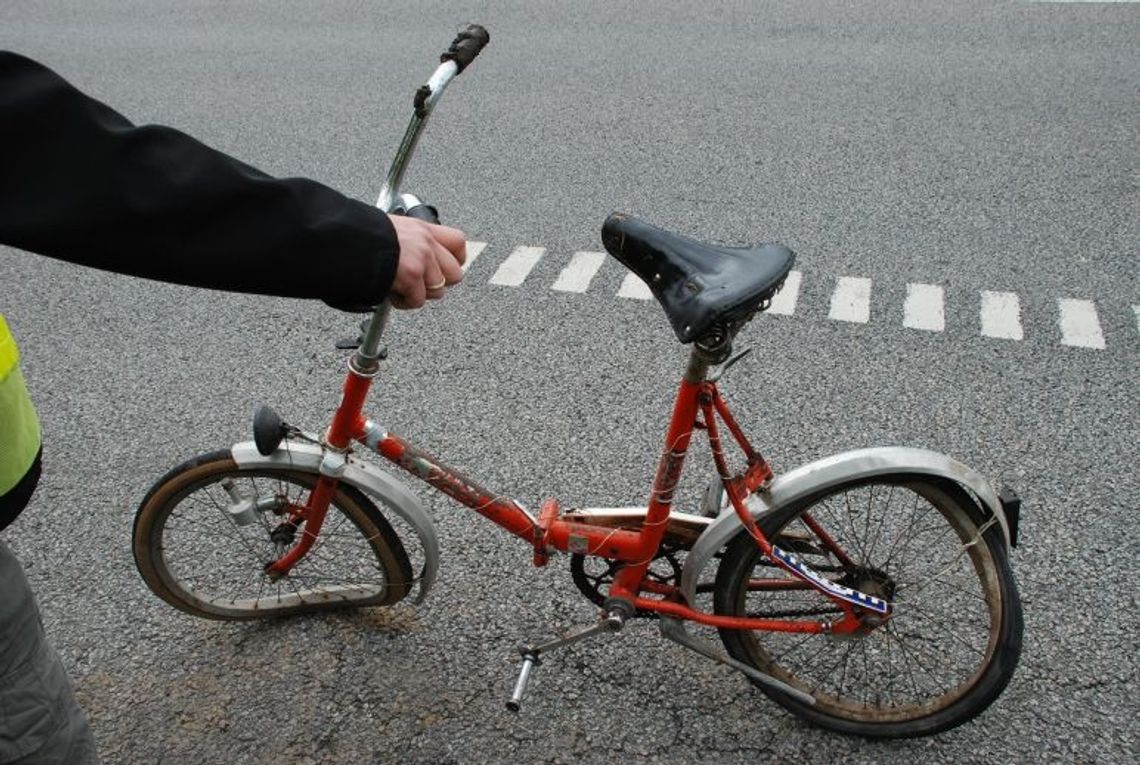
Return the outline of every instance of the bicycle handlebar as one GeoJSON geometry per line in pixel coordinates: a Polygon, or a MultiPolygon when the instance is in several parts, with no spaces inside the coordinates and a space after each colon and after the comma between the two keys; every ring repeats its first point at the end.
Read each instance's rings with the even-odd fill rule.
{"type": "MultiPolygon", "coordinates": [[[[393,212],[400,208],[401,213],[433,223],[439,223],[438,215],[434,207],[424,204],[410,195],[400,195],[402,176],[433,107],[451,80],[464,70],[489,42],[489,33],[482,25],[471,24],[459,34],[440,58],[440,65],[425,85],[418,89],[415,96],[413,115],[391,165],[386,180],[375,205],[385,212],[393,212]]],[[[386,298],[376,307],[372,318],[368,321],[352,364],[360,371],[373,372],[381,356],[380,339],[386,325],[391,307],[390,300],[386,298]]]]}
{"type": "Polygon", "coordinates": [[[440,58],[441,63],[449,61],[455,62],[458,74],[477,57],[480,52],[489,42],[489,34],[485,28],[476,24],[471,24],[455,38],[448,50],[443,53],[440,58]]]}

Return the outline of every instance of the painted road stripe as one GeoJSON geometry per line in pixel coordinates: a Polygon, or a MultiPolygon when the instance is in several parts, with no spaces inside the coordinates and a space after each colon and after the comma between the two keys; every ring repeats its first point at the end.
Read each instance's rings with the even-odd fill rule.
{"type": "Polygon", "coordinates": [[[1023,333],[1020,315],[1020,302],[1017,294],[1008,292],[1001,292],[981,291],[981,331],[984,336],[1004,339],[1023,340],[1023,333]]]}
{"type": "Polygon", "coordinates": [[[639,277],[632,273],[628,273],[624,279],[617,294],[618,297],[642,300],[649,300],[653,298],[652,293],[648,286],[639,277]]]}
{"type": "Polygon", "coordinates": [[[830,319],[858,323],[867,323],[870,315],[871,280],[867,278],[851,277],[841,277],[831,298],[830,319]]]}
{"type": "MultiPolygon", "coordinates": [[[[1106,342],[1096,304],[1093,300],[1060,299],[1058,323],[1063,346],[1106,349],[1106,342]]],[[[1020,341],[1024,339],[1020,298],[1016,292],[981,291],[980,317],[981,335],[988,337],[1020,341]]],[[[934,332],[945,332],[945,290],[940,284],[908,283],[903,310],[903,325],[908,328],[934,332]]],[[[864,324],[869,322],[873,280],[865,277],[839,277],[830,299],[829,319],[864,324]]],[[[606,259],[605,252],[577,251],[563,269],[550,289],[557,291],[582,294],[591,288],[606,259]]],[[[489,283],[504,286],[520,287],[546,253],[545,247],[517,246],[499,266],[489,283]]],[[[802,271],[790,271],[780,292],[774,295],[768,313],[791,316],[796,313],[803,284],[802,271]]],[[[629,272],[624,278],[617,293],[618,298],[646,301],[653,299],[652,291],[639,277],[629,272]]],[[[462,271],[467,272],[488,246],[488,242],[470,241],[467,245],[467,258],[462,271]]],[[[1136,329],[1140,334],[1140,304],[1132,304],[1136,329]]]]}
{"type": "Polygon", "coordinates": [[[772,300],[767,313],[782,315],[794,315],[802,278],[802,273],[794,270],[789,273],[781,290],[772,300]]]}
{"type": "Polygon", "coordinates": [[[472,241],[468,241],[466,245],[466,260],[461,268],[465,274],[478,257],[487,246],[487,242],[472,241]]]}
{"type": "Polygon", "coordinates": [[[589,287],[590,283],[601,267],[606,257],[606,253],[598,252],[576,252],[568,265],[564,268],[551,288],[558,291],[578,293],[584,293],[589,287]]]}
{"type": "Polygon", "coordinates": [[[910,328],[936,332],[942,332],[945,328],[944,303],[944,292],[941,286],[927,284],[916,283],[907,285],[907,295],[904,305],[904,326],[910,328]]]}
{"type": "Polygon", "coordinates": [[[506,286],[520,286],[525,280],[531,271],[545,253],[545,248],[539,247],[520,246],[515,248],[505,261],[500,266],[490,280],[491,284],[506,286]]]}
{"type": "Polygon", "coordinates": [[[1059,303],[1060,311],[1060,324],[1062,335],[1062,344],[1069,346],[1102,349],[1106,348],[1095,304],[1091,301],[1070,299],[1060,299],[1059,303]]]}

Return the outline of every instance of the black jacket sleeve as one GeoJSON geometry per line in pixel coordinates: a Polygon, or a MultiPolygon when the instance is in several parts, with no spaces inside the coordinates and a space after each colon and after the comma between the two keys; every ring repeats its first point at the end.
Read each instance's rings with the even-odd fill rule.
{"type": "Polygon", "coordinates": [[[321,299],[339,307],[360,308],[380,302],[392,285],[399,253],[396,235],[387,214],[308,179],[275,179],[167,126],[136,126],[109,107],[81,93],[54,72],[22,56],[0,51],[0,242],[78,264],[182,284],[262,294],[321,299]]]}

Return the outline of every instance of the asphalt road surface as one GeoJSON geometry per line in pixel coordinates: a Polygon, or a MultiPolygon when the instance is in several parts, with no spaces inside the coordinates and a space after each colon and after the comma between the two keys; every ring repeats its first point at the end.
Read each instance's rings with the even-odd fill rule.
{"type": "MultiPolygon", "coordinates": [[[[444,303],[393,321],[390,360],[369,407],[379,421],[532,508],[549,495],[573,506],[643,503],[684,356],[655,301],[639,299],[616,260],[563,276],[575,253],[601,251],[597,228],[609,210],[620,209],[692,236],[734,245],[777,240],[797,250],[798,289],[741,335],[760,352],[731,371],[724,389],[779,471],[844,449],[895,443],[947,452],[1024,497],[1022,542],[1012,557],[1026,612],[1024,657],[1006,693],[977,721],[934,738],[878,744],[834,735],[795,720],[733,673],[661,640],[650,623],[552,655],[537,672],[520,716],[503,710],[517,671],[516,644],[592,621],[595,610],[570,584],[564,557],[536,571],[524,546],[446,499],[414,486],[439,523],[444,559],[438,588],[423,606],[253,624],[213,623],[182,615],[151,595],[134,569],[129,543],[133,512],[152,481],[183,459],[248,438],[254,405],[269,402],[290,421],[320,430],[338,398],[345,356],[332,346],[356,321],[319,304],[208,292],[95,272],[6,249],[0,258],[1,305],[22,344],[24,366],[46,430],[46,475],[30,508],[5,537],[25,564],[107,763],[844,762],[1132,762],[1138,747],[1137,559],[1140,318],[1137,146],[1140,6],[1123,3],[579,3],[197,2],[0,3],[0,44],[36,57],[137,121],[171,124],[274,174],[312,176],[359,198],[374,198],[419,86],[461,24],[486,24],[493,42],[437,110],[407,183],[485,247],[444,303]],[[530,266],[506,265],[519,247],[530,247],[530,266]]],[[[694,464],[690,499],[712,467],[694,464]]]]}

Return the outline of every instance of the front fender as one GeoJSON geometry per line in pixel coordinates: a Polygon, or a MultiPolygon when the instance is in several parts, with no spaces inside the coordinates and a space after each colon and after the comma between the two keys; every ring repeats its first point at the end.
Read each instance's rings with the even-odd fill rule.
{"type": "MultiPolygon", "coordinates": [[[[810,463],[775,478],[767,491],[755,492],[746,502],[753,518],[848,481],[890,474],[910,474],[951,480],[965,488],[978,503],[983,512],[996,518],[1008,547],[1011,541],[1010,526],[998,497],[991,485],[977,472],[950,457],[932,451],[902,447],[878,447],[845,452],[810,463]]],[[[686,559],[681,582],[682,593],[689,603],[693,603],[700,574],[715,554],[725,546],[742,526],[735,512],[730,510],[721,513],[699,537],[686,559]]]]}
{"type": "MultiPolygon", "coordinates": [[[[407,522],[416,532],[423,550],[424,564],[419,579],[419,590],[414,602],[421,603],[426,597],[436,578],[439,562],[439,545],[433,521],[417,497],[394,478],[376,466],[349,455],[339,479],[361,491],[407,522]]],[[[261,455],[252,441],[235,444],[231,449],[232,457],[241,469],[268,467],[286,468],[316,475],[326,452],[320,445],[286,439],[268,456],[261,455]]]]}

